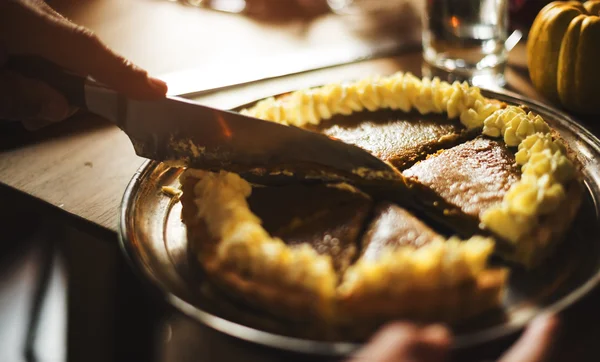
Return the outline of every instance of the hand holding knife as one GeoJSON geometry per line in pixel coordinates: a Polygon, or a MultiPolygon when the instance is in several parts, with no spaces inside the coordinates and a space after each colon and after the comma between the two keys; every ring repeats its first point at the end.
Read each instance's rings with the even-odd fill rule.
{"type": "Polygon", "coordinates": [[[372,170],[375,178],[394,179],[398,174],[389,165],[362,149],[330,138],[322,134],[291,126],[282,125],[250,117],[234,112],[211,108],[179,97],[167,97],[155,100],[134,100],[89,79],[67,72],[49,61],[36,57],[12,57],[9,62],[10,68],[32,78],[40,79],[61,92],[72,105],[102,116],[118,126],[129,136],[136,152],[140,156],[160,161],[168,161],[184,166],[212,170],[243,171],[256,168],[270,169],[286,167],[293,171],[323,170],[322,178],[327,180],[362,179],[354,172],[359,169],[372,170]]]}

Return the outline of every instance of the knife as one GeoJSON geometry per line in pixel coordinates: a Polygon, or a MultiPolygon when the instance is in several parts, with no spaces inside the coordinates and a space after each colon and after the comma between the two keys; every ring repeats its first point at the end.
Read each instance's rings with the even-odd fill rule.
{"type": "Polygon", "coordinates": [[[104,117],[122,129],[130,138],[135,151],[139,156],[180,166],[210,170],[246,171],[254,169],[273,170],[289,170],[298,175],[306,175],[325,180],[352,180],[356,183],[366,180],[402,180],[401,174],[389,165],[361,148],[331,138],[319,133],[249,117],[238,113],[208,107],[186,99],[171,96],[155,101],[143,101],[130,99],[90,79],[75,75],[44,59],[33,56],[14,56],[9,59],[8,66],[26,76],[42,80],[65,95],[69,102],[73,105],[104,117]]]}

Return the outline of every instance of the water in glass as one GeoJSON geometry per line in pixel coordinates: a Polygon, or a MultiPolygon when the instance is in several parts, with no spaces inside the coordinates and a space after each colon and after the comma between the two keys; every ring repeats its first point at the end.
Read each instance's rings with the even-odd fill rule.
{"type": "Polygon", "coordinates": [[[448,72],[454,79],[467,80],[476,85],[504,85],[504,70],[507,58],[505,43],[507,37],[508,19],[508,0],[427,0],[423,20],[423,37],[424,59],[432,67],[448,72]]]}

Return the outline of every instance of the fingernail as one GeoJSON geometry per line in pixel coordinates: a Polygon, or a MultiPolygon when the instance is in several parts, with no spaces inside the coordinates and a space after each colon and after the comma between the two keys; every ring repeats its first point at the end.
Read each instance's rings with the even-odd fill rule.
{"type": "Polygon", "coordinates": [[[422,337],[426,342],[434,344],[445,344],[449,343],[451,337],[449,330],[445,326],[441,325],[433,325],[427,327],[423,329],[421,333],[422,337]]]}
{"type": "Polygon", "coordinates": [[[55,122],[65,119],[69,111],[68,106],[59,102],[53,101],[55,102],[48,102],[43,104],[38,116],[43,119],[55,122]]]}
{"type": "Polygon", "coordinates": [[[153,88],[158,91],[163,95],[167,93],[168,88],[167,84],[163,81],[157,78],[149,77],[148,80],[149,83],[152,87],[153,88]]]}

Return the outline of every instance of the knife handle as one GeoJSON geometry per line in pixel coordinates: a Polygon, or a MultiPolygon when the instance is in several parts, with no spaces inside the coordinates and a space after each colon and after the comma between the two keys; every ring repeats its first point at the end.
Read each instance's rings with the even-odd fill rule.
{"type": "Polygon", "coordinates": [[[7,66],[8,68],[29,78],[36,79],[42,81],[61,93],[68,101],[73,106],[83,109],[87,109],[85,91],[86,78],[72,73],[66,70],[52,62],[38,56],[26,55],[11,55],[8,59],[7,66]]]}

